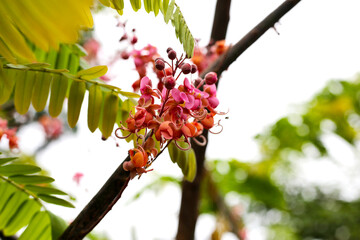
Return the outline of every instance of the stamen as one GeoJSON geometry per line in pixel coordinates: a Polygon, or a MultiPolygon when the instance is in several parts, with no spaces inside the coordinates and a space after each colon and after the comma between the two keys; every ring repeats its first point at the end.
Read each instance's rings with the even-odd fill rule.
{"type": "Polygon", "coordinates": [[[210,130],[208,131],[213,134],[218,134],[222,132],[223,131],[223,127],[220,123],[221,120],[219,120],[217,124],[212,127],[218,127],[216,126],[221,127],[221,130],[218,132],[214,132],[210,130]]]}
{"type": "Polygon", "coordinates": [[[115,136],[120,139],[125,139],[129,137],[132,133],[131,132],[127,135],[125,136],[121,136],[117,134],[117,131],[120,130],[125,130],[123,129],[119,127],[119,129],[118,127],[115,131],[115,136]]]}
{"type": "Polygon", "coordinates": [[[189,141],[187,139],[187,137],[185,142],[189,145],[188,146],[187,148],[184,148],[180,146],[179,145],[177,142],[178,141],[175,141],[175,145],[181,150],[186,151],[190,149],[191,149],[191,145],[189,141]]]}
{"type": "Polygon", "coordinates": [[[201,146],[205,146],[207,142],[207,139],[202,135],[197,136],[202,139],[202,141],[201,143],[198,139],[194,138],[192,139],[197,145],[201,146]]]}

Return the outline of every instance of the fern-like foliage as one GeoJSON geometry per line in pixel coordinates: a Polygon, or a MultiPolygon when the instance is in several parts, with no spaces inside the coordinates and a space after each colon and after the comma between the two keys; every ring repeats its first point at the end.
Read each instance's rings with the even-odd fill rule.
{"type": "MultiPolygon", "coordinates": [[[[118,117],[122,116],[122,101],[118,94],[128,97],[138,97],[136,93],[125,92],[118,88],[99,81],[95,79],[105,74],[107,70],[107,66],[98,66],[79,71],[76,75],[70,73],[65,69],[53,69],[49,68],[49,64],[43,63],[35,63],[33,64],[20,65],[8,64],[0,67],[0,105],[8,100],[13,92],[15,108],[20,114],[25,114],[28,110],[31,103],[36,111],[43,111],[47,104],[49,98],[48,110],[50,115],[54,117],[58,116],[62,110],[65,97],[68,96],[68,122],[70,127],[75,127],[79,117],[80,112],[84,99],[85,91],[89,90],[88,121],[89,129],[93,132],[99,127],[105,139],[111,135],[114,125],[118,117]]],[[[129,112],[128,108],[124,108],[123,111],[129,112]]]]}
{"type": "MultiPolygon", "coordinates": [[[[195,44],[195,40],[188,27],[181,12],[179,7],[176,5],[175,0],[143,0],[144,8],[147,13],[153,12],[156,17],[160,11],[163,14],[165,23],[167,23],[171,20],[172,24],[175,28],[175,32],[177,37],[182,44],[185,51],[188,57],[192,57],[194,49],[195,44]]],[[[121,16],[123,14],[124,4],[124,0],[100,0],[100,2],[106,6],[116,9],[121,16]]],[[[141,0],[130,0],[131,5],[134,11],[138,11],[142,6],[141,0]]]]}
{"type": "Polygon", "coordinates": [[[74,207],[71,203],[53,195],[67,195],[62,191],[47,185],[55,180],[46,176],[34,174],[41,171],[41,168],[31,165],[13,163],[17,158],[0,158],[0,230],[6,236],[11,236],[15,234],[24,227],[26,227],[25,231],[20,235],[19,240],[25,240],[42,239],[46,240],[51,239],[56,239],[61,233],[63,229],[62,224],[65,224],[60,219],[45,209],[42,201],[66,207],[74,207]]]}
{"type": "Polygon", "coordinates": [[[75,43],[78,39],[78,30],[86,28],[91,28],[93,24],[92,16],[90,10],[93,0],[79,0],[75,1],[71,0],[54,1],[42,0],[33,1],[27,0],[20,1],[6,0],[0,1],[0,14],[1,18],[0,25],[0,55],[4,57],[8,61],[12,63],[21,62],[32,62],[36,61],[36,57],[29,47],[26,40],[27,38],[37,46],[46,51],[53,49],[57,50],[59,47],[59,43],[75,43]]]}

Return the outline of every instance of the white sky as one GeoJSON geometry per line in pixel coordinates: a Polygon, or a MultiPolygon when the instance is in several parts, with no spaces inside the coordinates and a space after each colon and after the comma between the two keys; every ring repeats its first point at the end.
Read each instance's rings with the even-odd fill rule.
{"type": "MultiPolygon", "coordinates": [[[[260,156],[253,137],[281,117],[294,111],[295,106],[308,100],[331,79],[350,79],[359,71],[360,41],[360,0],[303,0],[281,20],[277,28],[279,36],[271,29],[238,59],[223,75],[218,91],[221,104],[218,108],[225,111],[229,109],[228,120],[223,120],[224,131],[219,135],[211,136],[207,154],[210,159],[230,159],[255,160],[260,156]]],[[[82,111],[79,124],[79,134],[75,136],[64,136],[62,140],[50,146],[48,150],[39,156],[40,163],[49,170],[60,188],[69,191],[77,197],[76,209],[52,208],[55,212],[71,221],[91,198],[125,157],[129,146],[119,140],[120,147],[116,148],[112,138],[105,142],[100,141],[100,133],[91,134],[86,125],[86,111],[82,111]],[[72,181],[73,174],[79,171],[86,174],[79,188],[72,181]]],[[[177,225],[177,217],[181,194],[176,187],[167,187],[162,194],[146,193],[141,200],[129,204],[131,197],[157,174],[166,174],[174,176],[182,176],[180,171],[164,154],[154,165],[155,171],[145,175],[139,180],[131,181],[122,198],[96,229],[106,230],[113,239],[131,239],[131,228],[135,229],[138,240],[159,239],[171,239],[175,236],[177,225]]],[[[154,45],[164,54],[167,47],[171,46],[180,52],[182,46],[176,41],[173,27],[165,25],[160,15],[156,18],[142,10],[135,15],[126,0],[124,19],[128,18],[130,26],[136,27],[139,39],[138,47],[149,43],[154,45]]],[[[284,1],[278,0],[233,0],[227,42],[235,43],[254,26],[284,1]]],[[[183,0],[178,3],[194,36],[203,40],[201,44],[205,45],[209,39],[216,0],[183,0]]],[[[120,37],[120,32],[114,27],[115,23],[113,17],[101,15],[95,18],[96,35],[103,43],[103,55],[111,54],[120,37]]],[[[128,64],[114,69],[110,69],[110,73],[119,75],[118,84],[121,88],[130,90],[130,85],[136,78],[136,73],[128,73],[128,64]]],[[[200,220],[196,239],[203,240],[208,239],[214,223],[212,219],[205,216],[200,220]]],[[[264,230],[256,227],[249,228],[249,240],[264,240],[264,230]]],[[[26,151],[26,144],[37,136],[34,131],[31,138],[26,139],[27,133],[21,140],[22,148],[26,151]]],[[[234,239],[230,235],[225,239],[234,239]]],[[[318,166],[309,165],[311,169],[318,166]]]]}

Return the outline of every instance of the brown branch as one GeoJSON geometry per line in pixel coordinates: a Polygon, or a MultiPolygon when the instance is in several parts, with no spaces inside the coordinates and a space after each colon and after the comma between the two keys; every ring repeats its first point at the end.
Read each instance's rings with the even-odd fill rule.
{"type": "Polygon", "coordinates": [[[271,13],[256,26],[249,32],[240,40],[226,52],[216,61],[203,72],[205,73],[213,71],[220,76],[222,72],[226,70],[237,58],[263,35],[266,31],[274,26],[276,22],[300,2],[302,0],[287,0],[283,3],[276,9],[271,13]]]}
{"type": "MultiPolygon", "coordinates": [[[[182,186],[182,195],[180,211],[179,219],[178,230],[176,237],[177,240],[190,240],[194,238],[195,227],[198,215],[199,203],[198,199],[200,199],[200,190],[201,182],[203,178],[204,169],[203,167],[205,159],[205,154],[206,146],[201,147],[193,142],[191,144],[195,152],[196,159],[197,165],[197,171],[196,176],[193,182],[189,182],[184,179],[182,186]]],[[[203,135],[207,138],[208,134],[208,131],[204,131],[203,135]]]]}
{"type": "Polygon", "coordinates": [[[216,8],[214,18],[211,35],[209,44],[211,45],[220,40],[224,40],[226,36],[228,25],[230,18],[230,10],[231,0],[218,0],[216,4],[216,8]]]}
{"type": "Polygon", "coordinates": [[[130,157],[128,156],[119,167],[115,171],[103,186],[88,204],[80,213],[76,218],[64,232],[59,239],[62,240],[74,240],[83,239],[103,218],[112,208],[117,201],[121,196],[127,185],[129,181],[129,171],[124,171],[123,166],[124,162],[130,161],[130,157]]]}
{"type": "MultiPolygon", "coordinates": [[[[194,238],[195,228],[197,220],[200,197],[200,184],[203,177],[203,171],[205,159],[205,153],[207,145],[201,147],[195,144],[193,145],[197,160],[197,175],[192,183],[184,181],[182,188],[182,196],[179,219],[178,231],[176,237],[177,240],[193,240],[194,238]]],[[[216,61],[201,74],[202,79],[208,72],[212,71],[217,72],[219,79],[223,71],[224,71],[247,49],[256,41],[282,17],[289,11],[298,4],[302,0],[287,0],[271,13],[231,48],[227,51],[216,61]]],[[[221,29],[221,28],[214,18],[214,24],[218,25],[212,29],[221,29]]],[[[217,4],[216,11],[223,11],[217,8],[221,8],[222,4],[217,4]]],[[[224,26],[228,26],[228,23],[223,22],[224,26]]],[[[223,39],[225,39],[226,30],[223,36],[223,39]]],[[[218,0],[218,3],[223,1],[222,0],[218,0]]],[[[222,18],[218,18],[219,22],[222,18]]],[[[206,133],[206,140],[207,138],[207,131],[206,133]]]]}

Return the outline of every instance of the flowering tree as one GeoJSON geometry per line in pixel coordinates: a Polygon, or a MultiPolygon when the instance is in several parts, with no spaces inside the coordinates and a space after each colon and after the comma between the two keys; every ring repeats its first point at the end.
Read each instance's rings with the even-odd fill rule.
{"type": "MultiPolygon", "coordinates": [[[[82,239],[96,226],[121,196],[130,179],[150,171],[149,167],[164,150],[168,148],[172,161],[178,164],[184,174],[183,193],[177,239],[193,239],[198,210],[200,186],[204,173],[205,152],[208,132],[212,131],[212,127],[220,125],[215,119],[217,114],[225,114],[216,110],[219,102],[216,96],[216,87],[222,72],[264,33],[301,0],[287,0],[236,44],[228,49],[221,40],[225,39],[231,1],[218,1],[214,21],[211,39],[206,54],[195,48],[195,39],[187,26],[179,7],[173,1],[143,0],[144,8],[148,13],[163,14],[165,23],[171,22],[175,29],[175,33],[184,48],[184,54],[179,54],[169,47],[167,51],[167,60],[158,56],[154,59],[142,59],[140,52],[133,52],[136,68],[139,73],[139,80],[133,84],[134,90],[140,90],[140,95],[124,91],[103,81],[107,66],[97,66],[89,68],[80,60],[84,55],[83,49],[76,45],[68,45],[76,42],[79,29],[92,27],[91,7],[93,2],[88,0],[76,1],[67,0],[60,5],[53,2],[42,1],[36,6],[27,1],[22,4],[10,2],[0,4],[0,12],[4,19],[0,24],[0,52],[2,63],[0,67],[0,104],[12,99],[17,113],[26,114],[31,103],[37,112],[44,111],[49,96],[48,113],[53,117],[57,117],[63,109],[64,98],[68,99],[67,119],[70,127],[76,127],[85,92],[89,91],[88,126],[92,132],[99,128],[105,140],[113,133],[115,123],[119,126],[114,132],[115,136],[134,142],[134,148],[129,149],[129,155],[109,178],[102,188],[69,226],[62,226],[50,212],[40,210],[43,201],[70,207],[70,203],[54,196],[59,190],[45,185],[53,180],[46,176],[28,175],[41,171],[36,167],[12,163],[13,158],[7,157],[0,160],[2,177],[3,205],[8,210],[13,203],[13,209],[21,211],[22,204],[31,205],[32,213],[25,213],[26,220],[17,222],[11,218],[16,212],[7,212],[7,221],[0,222],[0,228],[6,236],[14,234],[22,227],[28,225],[20,239],[34,238],[35,232],[44,238],[75,239],[82,239]],[[143,70],[144,61],[152,61],[160,81],[156,88],[143,70]],[[200,77],[192,81],[184,76],[198,73],[200,77]],[[38,222],[44,222],[53,228],[40,228],[38,222]],[[127,100],[122,101],[118,95],[124,96],[127,100]],[[25,5],[29,12],[21,11],[25,5]],[[20,189],[26,194],[17,194],[20,189]],[[193,63],[188,61],[192,57],[193,63]]],[[[0,132],[8,138],[11,148],[16,146],[16,137],[11,129],[7,128],[6,122],[2,121],[0,132]]],[[[102,5],[116,9],[121,15],[124,7],[123,0],[101,0],[102,5]]],[[[42,117],[41,122],[50,138],[58,134],[58,129],[49,130],[50,121],[42,117]]],[[[135,12],[141,8],[141,0],[129,0],[135,12]]],[[[136,43],[137,39],[134,35],[130,43],[136,43]]],[[[121,57],[127,58],[126,52],[121,57]]]]}

